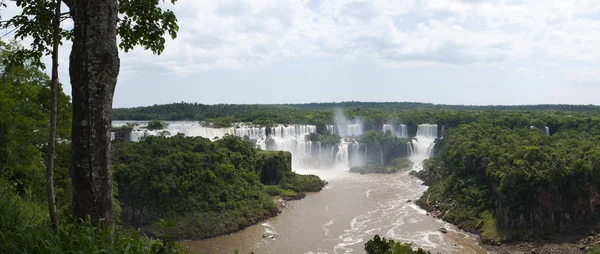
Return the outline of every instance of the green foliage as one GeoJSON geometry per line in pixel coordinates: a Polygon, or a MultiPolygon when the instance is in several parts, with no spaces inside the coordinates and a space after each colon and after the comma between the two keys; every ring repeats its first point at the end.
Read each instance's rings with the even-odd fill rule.
{"type": "Polygon", "coordinates": [[[243,141],[239,137],[227,136],[213,142],[205,138],[177,135],[171,138],[159,137],[148,137],[139,143],[127,142],[116,142],[113,148],[113,166],[115,179],[119,186],[119,199],[123,208],[123,223],[141,228],[144,232],[156,236],[172,235],[174,239],[188,238],[205,238],[236,231],[277,213],[272,196],[280,196],[295,195],[299,192],[321,190],[322,182],[317,176],[301,176],[291,172],[291,156],[289,152],[257,150],[252,143],[243,141]],[[174,222],[174,227],[165,228],[157,226],[154,222],[163,219],[174,222]],[[279,187],[262,186],[261,180],[269,184],[275,184],[279,187]]]}
{"type": "Polygon", "coordinates": [[[445,218],[470,230],[482,232],[483,241],[494,241],[529,237],[529,231],[540,233],[550,230],[559,230],[575,226],[588,224],[598,218],[596,205],[589,202],[600,184],[600,150],[594,145],[600,142],[600,121],[596,118],[572,116],[564,120],[560,115],[554,119],[548,119],[553,122],[568,121],[550,136],[537,128],[515,126],[513,121],[506,121],[504,117],[480,119],[477,123],[461,124],[445,133],[444,140],[435,147],[438,152],[427,166],[429,175],[438,182],[426,191],[425,196],[431,195],[431,202],[439,203],[442,210],[449,210],[445,218]],[[518,229],[522,232],[515,232],[510,229],[518,229]]]}
{"type": "Polygon", "coordinates": [[[413,162],[412,162],[406,158],[397,158],[393,160],[391,164],[392,167],[398,170],[407,170],[411,168],[412,168],[413,164],[413,162]]]}
{"type": "MultiPolygon", "coordinates": [[[[163,52],[165,42],[164,35],[167,34],[174,40],[177,36],[178,28],[177,19],[174,13],[168,9],[163,11],[158,1],[138,0],[119,0],[119,11],[120,17],[117,29],[120,40],[119,47],[127,52],[138,45],[150,50],[154,53],[159,54],[163,52]]],[[[176,0],[170,0],[171,4],[175,4],[176,0]]]]}
{"type": "Polygon", "coordinates": [[[375,173],[376,174],[387,174],[396,173],[402,171],[407,170],[411,168],[413,164],[411,161],[406,158],[396,158],[391,164],[387,166],[379,164],[368,164],[365,166],[358,166],[350,168],[350,172],[354,173],[367,174],[375,173]]]}
{"type": "MultiPolygon", "coordinates": [[[[162,121],[157,120],[153,120],[149,122],[148,123],[146,128],[149,130],[159,130],[164,129],[168,127],[168,124],[162,121]]],[[[127,125],[123,126],[126,127],[130,127],[127,125]]]]}
{"type": "Polygon", "coordinates": [[[272,184],[277,184],[281,183],[287,172],[291,172],[291,163],[292,157],[290,152],[278,151],[264,151],[260,150],[262,151],[257,151],[257,162],[256,169],[261,183],[269,185],[272,184]]]}
{"type": "Polygon", "coordinates": [[[594,247],[593,247],[585,251],[586,254],[600,254],[600,247],[596,247],[598,246],[594,247]]]}
{"type": "MultiPolygon", "coordinates": [[[[44,155],[49,129],[50,95],[49,85],[51,80],[40,69],[33,66],[28,61],[20,65],[1,65],[0,82],[0,178],[7,179],[10,183],[15,185],[19,193],[33,195],[40,200],[45,200],[45,176],[44,155]]],[[[58,140],[63,142],[58,144],[55,165],[56,169],[58,202],[64,202],[61,197],[61,193],[67,192],[60,186],[66,183],[62,177],[68,178],[68,160],[70,152],[63,148],[69,146],[68,142],[70,135],[71,107],[70,98],[59,89],[58,98],[58,129],[57,134],[58,140]]],[[[0,61],[5,59],[20,48],[15,41],[8,45],[0,41],[0,61]]]]}
{"type": "MultiPolygon", "coordinates": [[[[329,131],[326,132],[322,134],[318,134],[318,136],[317,140],[322,143],[320,144],[326,147],[330,147],[339,145],[341,138],[339,135],[335,134],[331,134],[329,131]]],[[[308,138],[314,138],[312,136],[308,138]]]]}
{"type": "Polygon", "coordinates": [[[281,184],[283,189],[291,190],[297,192],[317,192],[321,190],[324,185],[323,181],[319,177],[315,175],[300,175],[293,172],[287,172],[281,184]]]}
{"type": "Polygon", "coordinates": [[[291,190],[282,189],[280,185],[264,185],[263,188],[264,191],[271,196],[278,197],[292,197],[298,195],[296,194],[298,193],[291,190]]]}
{"type": "Polygon", "coordinates": [[[51,230],[49,225],[45,208],[34,201],[20,196],[4,181],[0,180],[0,253],[111,253],[186,253],[183,248],[168,240],[163,240],[151,242],[141,237],[140,232],[130,231],[121,231],[117,228],[109,228],[101,222],[99,227],[93,227],[89,221],[74,223],[67,223],[63,222],[56,232],[51,230]]]}
{"type": "Polygon", "coordinates": [[[317,133],[324,133],[324,124],[333,124],[333,111],[338,108],[345,108],[346,115],[350,118],[358,117],[362,119],[366,130],[375,130],[380,131],[383,123],[403,123],[409,125],[409,133],[415,134],[416,128],[412,129],[415,125],[426,123],[436,123],[448,127],[453,127],[461,123],[467,123],[484,118],[488,121],[523,127],[534,125],[538,127],[548,126],[553,130],[569,122],[567,115],[578,116],[587,116],[587,112],[597,115],[600,111],[600,107],[591,105],[536,105],[514,106],[482,106],[440,105],[425,103],[397,102],[352,102],[332,103],[280,104],[263,105],[259,104],[245,105],[225,104],[209,105],[182,102],[170,104],[131,108],[115,108],[112,116],[116,120],[189,120],[210,121],[215,118],[224,117],[232,117],[235,122],[245,122],[265,126],[275,123],[286,124],[313,124],[318,126],[317,133]]]}
{"type": "Polygon", "coordinates": [[[235,119],[232,117],[219,117],[211,120],[212,126],[210,127],[219,128],[224,128],[233,127],[231,126],[235,123],[235,119]]]}
{"type": "Polygon", "coordinates": [[[384,238],[380,238],[380,235],[375,235],[374,238],[369,240],[365,245],[365,250],[367,254],[428,254],[432,253],[421,248],[414,250],[411,243],[403,243],[397,242],[393,240],[387,240],[384,238]]]}
{"type": "MultiPolygon", "coordinates": [[[[157,54],[162,53],[166,41],[164,37],[167,33],[172,39],[176,38],[178,30],[177,19],[171,10],[163,10],[158,0],[119,0],[119,12],[120,16],[117,30],[120,40],[119,47],[127,52],[138,45],[157,54]]],[[[4,28],[15,28],[15,38],[21,39],[32,38],[30,48],[21,48],[14,52],[5,62],[20,64],[30,60],[33,65],[45,68],[40,57],[51,54],[52,38],[52,22],[54,15],[54,10],[58,1],[54,0],[21,0],[16,2],[17,6],[21,8],[21,13],[19,13],[3,24],[4,28]]],[[[63,30],[59,35],[59,41],[70,40],[73,36],[73,30],[63,30]]],[[[62,20],[71,18],[70,12],[66,12],[61,15],[62,20]]],[[[74,0],[62,0],[68,7],[72,7],[74,0]]],[[[176,0],[169,1],[174,4],[176,0]]]]}

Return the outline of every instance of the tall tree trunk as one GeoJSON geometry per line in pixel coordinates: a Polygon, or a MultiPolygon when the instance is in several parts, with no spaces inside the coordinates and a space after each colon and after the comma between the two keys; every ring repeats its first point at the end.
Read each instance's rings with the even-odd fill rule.
{"type": "Polygon", "coordinates": [[[58,219],[55,201],[54,186],[54,163],[57,127],[57,98],[59,81],[58,83],[58,54],[60,39],[60,32],[61,0],[56,0],[55,15],[53,21],[53,37],[52,62],[51,93],[50,126],[50,130],[46,158],[46,178],[47,197],[48,201],[49,213],[53,229],[57,231],[58,225],[58,219]]]}
{"type": "Polygon", "coordinates": [[[73,3],[71,10],[74,22],[74,30],[73,45],[70,57],[70,75],[72,88],[73,106],[72,135],[72,160],[71,164],[73,191],[73,215],[82,219],[89,215],[94,224],[104,218],[109,226],[113,224],[112,179],[110,156],[110,132],[112,116],[112,102],[120,65],[116,40],[117,36],[118,0],[78,0],[73,3]]]}

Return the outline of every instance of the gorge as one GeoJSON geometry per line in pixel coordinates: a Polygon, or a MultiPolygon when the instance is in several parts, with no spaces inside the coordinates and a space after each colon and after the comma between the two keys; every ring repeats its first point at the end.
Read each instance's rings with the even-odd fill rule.
{"type": "MultiPolygon", "coordinates": [[[[425,211],[405,200],[417,200],[426,189],[419,180],[405,172],[391,175],[358,175],[349,173],[348,169],[353,166],[372,164],[384,164],[396,157],[406,158],[413,162],[412,170],[422,170],[424,160],[433,155],[433,148],[438,136],[438,124],[421,124],[417,126],[413,137],[409,137],[407,124],[383,124],[381,130],[364,130],[361,121],[337,120],[335,124],[327,125],[322,134],[316,133],[317,126],[300,124],[276,125],[269,127],[254,127],[241,124],[227,128],[204,127],[199,122],[183,121],[166,121],[166,128],[159,130],[150,130],[143,128],[148,122],[137,121],[135,126],[126,136],[131,141],[139,141],[148,137],[164,135],[171,136],[179,135],[204,137],[215,140],[230,136],[236,136],[252,142],[258,149],[290,151],[292,158],[292,168],[295,173],[316,175],[330,183],[319,193],[309,193],[303,200],[287,202],[280,215],[232,234],[204,240],[184,241],[180,243],[194,251],[221,253],[231,253],[236,250],[246,253],[252,251],[256,253],[281,253],[291,249],[304,253],[364,253],[363,244],[375,234],[385,235],[395,239],[414,243],[421,247],[446,253],[456,253],[469,252],[482,253],[472,237],[441,220],[425,215],[425,211]],[[325,135],[339,140],[332,142],[321,139],[311,140],[311,135],[325,135]],[[451,231],[447,234],[443,234],[437,230],[441,225],[451,231]],[[276,239],[262,238],[266,234],[276,234],[276,239]]],[[[117,121],[113,125],[118,128],[133,121],[117,121]]]]}

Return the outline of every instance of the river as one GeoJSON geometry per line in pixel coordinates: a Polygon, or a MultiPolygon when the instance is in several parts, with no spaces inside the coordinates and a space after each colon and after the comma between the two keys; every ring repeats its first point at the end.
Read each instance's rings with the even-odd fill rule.
{"type": "Polygon", "coordinates": [[[308,194],[303,200],[287,202],[287,207],[277,216],[233,234],[204,240],[180,242],[191,250],[206,253],[233,253],[236,249],[241,253],[364,253],[364,244],[376,234],[396,240],[414,243],[416,247],[422,247],[436,253],[485,253],[470,235],[461,232],[452,225],[426,215],[426,212],[408,200],[417,200],[426,189],[420,180],[405,173],[386,175],[363,175],[350,173],[346,170],[322,169],[297,169],[296,172],[302,174],[314,174],[329,182],[321,192],[308,194]],[[279,236],[274,239],[261,237],[267,231],[275,232],[279,236]],[[437,229],[442,226],[450,231],[445,235],[437,229]]]}

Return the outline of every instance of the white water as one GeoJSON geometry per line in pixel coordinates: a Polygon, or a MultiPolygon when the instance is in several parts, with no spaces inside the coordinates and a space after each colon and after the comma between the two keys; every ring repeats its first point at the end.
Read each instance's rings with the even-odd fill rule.
{"type": "Polygon", "coordinates": [[[382,128],[382,132],[385,133],[389,130],[395,136],[403,138],[407,138],[408,136],[407,126],[403,124],[396,125],[388,124],[383,124],[382,128]]]}
{"type": "Polygon", "coordinates": [[[336,109],[334,116],[334,125],[328,125],[327,130],[334,134],[336,134],[342,137],[349,137],[361,135],[363,134],[363,126],[362,121],[358,118],[352,120],[348,120],[341,109],[336,109]]]}
{"type": "Polygon", "coordinates": [[[462,246],[455,239],[462,238],[464,242],[473,240],[466,234],[462,233],[454,226],[430,216],[412,202],[405,202],[409,199],[415,200],[422,196],[427,187],[423,186],[421,181],[404,173],[385,175],[361,175],[339,170],[319,169],[302,169],[295,172],[302,174],[314,174],[330,182],[323,190],[317,193],[308,193],[303,200],[286,202],[286,208],[277,216],[269,219],[261,224],[257,224],[235,233],[205,240],[180,242],[192,250],[204,253],[229,254],[237,250],[241,253],[262,253],[269,254],[292,253],[365,254],[364,244],[376,234],[386,238],[404,242],[413,242],[415,246],[428,249],[435,253],[475,253],[471,249],[462,246]],[[261,236],[265,233],[276,233],[280,236],[274,240],[261,236]],[[445,235],[437,229],[442,226],[450,231],[445,235]]]}
{"type": "MultiPolygon", "coordinates": [[[[248,126],[240,124],[234,127],[224,128],[217,128],[205,127],[194,121],[167,121],[168,127],[162,130],[153,131],[141,128],[147,124],[147,121],[114,121],[113,126],[117,127],[125,125],[127,123],[134,123],[138,124],[130,134],[130,141],[138,142],[143,137],[159,135],[161,132],[168,131],[167,136],[172,136],[178,134],[195,137],[204,137],[212,140],[216,138],[221,138],[227,135],[235,135],[255,142],[257,146],[265,150],[280,150],[292,152],[293,165],[297,167],[303,167],[303,161],[310,158],[313,144],[309,141],[305,141],[305,136],[316,131],[316,126],[312,125],[277,125],[269,129],[270,135],[267,135],[267,130],[263,127],[248,126]],[[272,146],[267,147],[267,139],[272,139],[272,146]]],[[[316,148],[320,150],[320,145],[316,148]]]]}
{"type": "MultiPolygon", "coordinates": [[[[169,121],[164,123],[168,124],[166,129],[153,131],[145,129],[146,121],[114,121],[112,125],[116,127],[131,123],[138,124],[130,134],[130,141],[138,141],[143,137],[160,135],[171,136],[178,134],[203,137],[213,140],[228,135],[234,135],[255,142],[257,146],[264,150],[280,150],[292,152],[292,164],[294,168],[319,168],[323,167],[344,168],[355,166],[361,166],[365,164],[368,152],[365,147],[361,152],[358,142],[352,138],[363,133],[362,123],[357,119],[349,121],[342,115],[336,117],[336,125],[328,125],[328,129],[343,137],[338,147],[322,147],[319,142],[314,143],[305,139],[306,135],[316,132],[316,125],[277,125],[267,130],[263,127],[257,127],[240,124],[227,128],[217,128],[205,127],[194,121],[169,121]]],[[[415,165],[413,169],[418,170],[422,169],[422,160],[427,159],[431,155],[433,142],[437,137],[437,125],[419,125],[416,138],[411,143],[407,143],[409,158],[415,165]]],[[[401,137],[408,137],[406,125],[386,125],[382,126],[384,131],[390,130],[395,135],[401,137]]],[[[379,159],[383,162],[383,156],[379,159]]]]}
{"type": "Polygon", "coordinates": [[[433,154],[434,143],[438,136],[438,126],[434,124],[422,124],[418,126],[417,133],[412,143],[413,152],[411,154],[408,158],[413,162],[413,169],[411,170],[419,171],[423,169],[423,160],[430,158],[433,154]]]}

